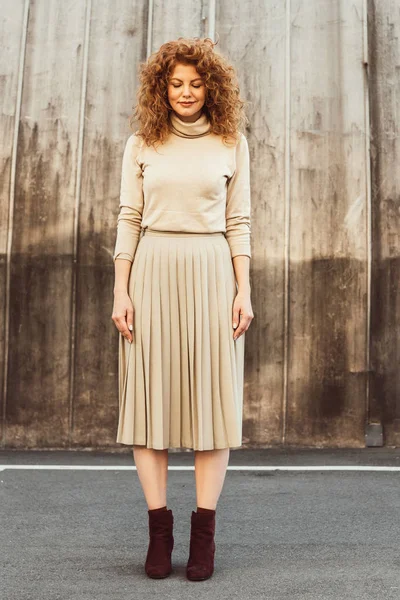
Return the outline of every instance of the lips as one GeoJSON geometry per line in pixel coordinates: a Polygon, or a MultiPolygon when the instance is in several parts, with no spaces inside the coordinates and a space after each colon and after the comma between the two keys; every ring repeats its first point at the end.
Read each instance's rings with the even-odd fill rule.
{"type": "Polygon", "coordinates": [[[182,105],[188,106],[193,104],[193,102],[189,102],[185,103],[186,102],[181,102],[182,105]]]}

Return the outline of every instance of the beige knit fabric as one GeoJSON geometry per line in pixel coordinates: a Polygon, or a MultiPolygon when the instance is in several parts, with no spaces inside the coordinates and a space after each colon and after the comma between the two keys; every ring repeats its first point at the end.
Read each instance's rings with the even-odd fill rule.
{"type": "Polygon", "coordinates": [[[236,283],[228,243],[223,233],[197,234],[162,232],[146,229],[138,245],[130,276],[128,289],[134,308],[133,344],[119,334],[119,421],[116,441],[127,445],[136,444],[156,449],[175,448],[205,450],[240,447],[242,443],[242,419],[245,334],[233,341],[232,306],[236,291],[236,283]]]}
{"type": "Polygon", "coordinates": [[[144,149],[135,135],[129,138],[122,162],[121,205],[114,258],[126,258],[133,261],[127,288],[134,308],[133,344],[119,335],[119,419],[116,442],[128,445],[135,444],[157,449],[174,448],[205,450],[240,447],[242,443],[242,423],[245,334],[233,341],[232,308],[237,289],[232,257],[242,253],[250,256],[250,203],[247,142],[243,135],[235,149],[223,146],[219,137],[209,133],[209,124],[204,114],[198,121],[188,124],[173,116],[171,121],[176,130],[158,151],[144,149]],[[225,203],[227,219],[225,228],[225,203]]]}
{"type": "Polygon", "coordinates": [[[250,182],[249,151],[246,137],[242,133],[236,147],[223,144],[222,137],[208,132],[211,126],[204,112],[196,122],[188,123],[181,120],[174,111],[170,113],[170,121],[173,127],[187,135],[206,134],[201,137],[186,138],[171,132],[166,143],[156,149],[147,147],[141,138],[133,133],[127,140],[123,156],[120,195],[120,211],[118,216],[117,237],[113,256],[114,260],[118,257],[133,260],[142,228],[199,233],[224,232],[228,241],[232,257],[242,254],[251,257],[250,182]]]}

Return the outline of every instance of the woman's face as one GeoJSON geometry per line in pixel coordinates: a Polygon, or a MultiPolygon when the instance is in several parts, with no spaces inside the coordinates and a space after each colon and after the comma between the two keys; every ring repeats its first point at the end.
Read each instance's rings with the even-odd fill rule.
{"type": "Polygon", "coordinates": [[[205,103],[206,89],[201,77],[193,65],[185,65],[178,63],[175,67],[168,82],[168,99],[172,108],[183,121],[194,122],[201,115],[201,109],[205,103]],[[191,103],[185,106],[184,102],[191,103]]]}

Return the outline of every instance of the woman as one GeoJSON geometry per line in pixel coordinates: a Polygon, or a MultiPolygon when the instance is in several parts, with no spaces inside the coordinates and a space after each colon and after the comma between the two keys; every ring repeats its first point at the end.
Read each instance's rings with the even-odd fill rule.
{"type": "Polygon", "coordinates": [[[241,447],[244,350],[245,334],[253,318],[249,285],[250,239],[250,191],[248,142],[238,128],[245,118],[234,69],[215,51],[211,38],[180,39],[163,44],[141,67],[137,106],[131,120],[138,118],[141,127],[127,139],[123,159],[117,234],[114,254],[115,274],[113,320],[119,332],[119,415],[117,442],[133,446],[133,456],[148,507],[150,540],[145,565],[147,575],[156,579],[171,574],[171,555],[174,543],[172,510],[167,508],[168,448],[194,449],[197,510],[191,513],[190,551],[186,571],[189,580],[209,579],[214,570],[216,506],[223,486],[230,449],[241,447]]]}

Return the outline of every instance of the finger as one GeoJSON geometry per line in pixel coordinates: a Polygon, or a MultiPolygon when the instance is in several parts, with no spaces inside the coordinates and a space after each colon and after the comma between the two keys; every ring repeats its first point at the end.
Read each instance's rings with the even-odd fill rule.
{"type": "Polygon", "coordinates": [[[119,326],[119,330],[124,337],[130,342],[132,341],[132,337],[127,324],[125,317],[123,317],[118,320],[119,326]]]}
{"type": "Polygon", "coordinates": [[[238,327],[239,323],[239,313],[240,307],[235,307],[233,310],[233,320],[232,325],[235,330],[238,327]]]}
{"type": "Polygon", "coordinates": [[[241,315],[240,323],[238,327],[234,333],[234,340],[238,339],[238,337],[244,333],[248,327],[249,319],[241,315]]]}
{"type": "Polygon", "coordinates": [[[133,318],[134,312],[133,308],[128,308],[127,311],[127,318],[126,318],[128,329],[131,331],[133,331],[133,318]]]}
{"type": "Polygon", "coordinates": [[[113,317],[113,321],[118,331],[122,333],[121,329],[123,322],[123,317],[119,317],[115,316],[113,317]]]}
{"type": "Polygon", "coordinates": [[[244,331],[245,330],[241,329],[239,331],[239,327],[234,333],[233,338],[235,342],[240,336],[241,336],[244,331]]]}

